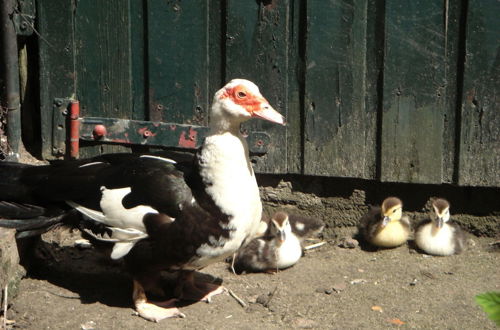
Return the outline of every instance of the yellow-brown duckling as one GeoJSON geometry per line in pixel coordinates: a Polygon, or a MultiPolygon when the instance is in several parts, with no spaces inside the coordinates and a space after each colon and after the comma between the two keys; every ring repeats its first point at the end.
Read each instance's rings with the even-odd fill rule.
{"type": "Polygon", "coordinates": [[[408,218],[403,216],[402,212],[403,204],[399,198],[395,197],[388,197],[383,202],[381,206],[371,207],[367,214],[366,213],[360,221],[359,229],[365,240],[374,246],[386,248],[391,248],[399,246],[405,243],[408,239],[411,230],[411,226],[408,218]]]}

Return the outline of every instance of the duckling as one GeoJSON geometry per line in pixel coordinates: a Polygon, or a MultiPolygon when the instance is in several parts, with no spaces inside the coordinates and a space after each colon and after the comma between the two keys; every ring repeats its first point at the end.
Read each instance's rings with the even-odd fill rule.
{"type": "MultiPolygon", "coordinates": [[[[299,240],[302,244],[306,239],[313,238],[317,237],[321,232],[324,228],[325,224],[322,220],[318,218],[302,216],[300,215],[290,214],[286,212],[281,211],[276,213],[275,216],[279,213],[281,217],[282,216],[288,217],[288,221],[291,226],[292,232],[299,240]]],[[[271,219],[268,217],[263,217],[260,224],[257,237],[263,236],[268,229],[271,219]]]]}
{"type": "Polygon", "coordinates": [[[288,214],[281,212],[277,212],[270,220],[267,229],[262,237],[255,238],[246,246],[240,250],[234,258],[234,269],[239,273],[243,271],[254,272],[273,272],[293,266],[299,260],[302,255],[302,250],[300,242],[297,236],[293,233],[288,214]]]}
{"type": "Polygon", "coordinates": [[[399,246],[405,243],[407,240],[411,230],[411,226],[407,217],[403,217],[402,212],[403,203],[398,197],[388,197],[383,202],[381,207],[371,207],[368,213],[364,215],[360,222],[359,229],[366,241],[377,247],[390,248],[399,246]]]}
{"type": "Polygon", "coordinates": [[[418,248],[428,254],[442,256],[446,256],[460,253],[464,250],[465,244],[465,234],[458,224],[457,224],[450,219],[450,205],[447,200],[439,198],[439,199],[434,200],[432,204],[434,211],[430,219],[427,219],[418,224],[415,233],[415,242],[418,248]]]}

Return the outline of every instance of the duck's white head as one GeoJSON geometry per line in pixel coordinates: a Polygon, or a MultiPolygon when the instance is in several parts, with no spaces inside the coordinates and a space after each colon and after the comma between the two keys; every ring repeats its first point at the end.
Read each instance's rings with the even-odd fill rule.
{"type": "Polygon", "coordinates": [[[213,130],[222,131],[227,131],[238,128],[240,124],[252,118],[258,118],[279,124],[284,125],[285,121],[283,116],[271,107],[269,103],[261,94],[258,87],[250,81],[243,79],[233,79],[222,88],[215,93],[211,111],[210,126],[213,130]]]}
{"type": "Polygon", "coordinates": [[[442,228],[444,224],[450,220],[450,212],[449,210],[450,206],[448,201],[444,199],[439,198],[435,200],[434,200],[432,204],[435,214],[435,223],[437,227],[438,228],[442,228]]]}

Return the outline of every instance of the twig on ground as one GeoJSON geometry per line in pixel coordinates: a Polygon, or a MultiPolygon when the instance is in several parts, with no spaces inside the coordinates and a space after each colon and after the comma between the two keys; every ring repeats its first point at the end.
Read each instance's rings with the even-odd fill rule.
{"type": "Polygon", "coordinates": [[[267,308],[268,307],[278,288],[278,284],[273,291],[273,293],[272,291],[269,295],[269,298],[264,306],[267,308]]]}
{"type": "Polygon", "coordinates": [[[304,247],[304,250],[308,250],[320,247],[326,244],[326,242],[322,241],[324,242],[321,242],[304,247]]]}
{"type": "Polygon", "coordinates": [[[228,289],[228,293],[243,307],[246,308],[247,306],[247,304],[240,298],[230,289],[228,289]]]}

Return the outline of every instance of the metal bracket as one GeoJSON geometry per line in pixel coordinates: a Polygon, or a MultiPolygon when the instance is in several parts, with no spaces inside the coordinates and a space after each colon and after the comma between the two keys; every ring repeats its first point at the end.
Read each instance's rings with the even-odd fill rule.
{"type": "Polygon", "coordinates": [[[66,149],[66,143],[68,134],[67,129],[67,117],[69,109],[69,106],[72,100],[68,98],[55,98],[53,101],[53,106],[52,135],[52,154],[57,157],[64,156],[66,149]]]}
{"type": "Polygon", "coordinates": [[[35,0],[16,0],[16,7],[12,16],[15,31],[18,36],[29,36],[34,33],[35,11],[36,13],[35,4],[35,0]]]}
{"type": "MultiPolygon", "coordinates": [[[[194,149],[200,147],[204,138],[208,132],[208,127],[201,126],[159,122],[140,121],[112,118],[90,117],[84,117],[80,119],[80,140],[105,143],[132,144],[165,147],[172,147],[184,149],[194,149]]],[[[263,154],[267,152],[267,148],[270,142],[270,138],[268,134],[264,132],[250,132],[247,138],[249,145],[250,152],[256,154],[263,154]]]]}
{"type": "Polygon", "coordinates": [[[13,16],[13,21],[15,30],[17,35],[22,36],[29,36],[33,34],[34,30],[33,31],[35,17],[34,16],[22,13],[15,13],[13,16]]]}
{"type": "MultiPolygon", "coordinates": [[[[93,117],[82,117],[78,118],[78,114],[73,114],[73,107],[78,102],[67,98],[55,98],[53,104],[53,121],[52,154],[57,157],[68,155],[74,158],[78,157],[78,141],[94,144],[102,144],[143,145],[159,147],[171,147],[179,149],[195,149],[201,146],[203,140],[209,131],[209,127],[201,126],[159,122],[141,121],[115,118],[93,117]]],[[[261,155],[266,153],[271,140],[270,136],[264,132],[247,132],[247,138],[250,154],[261,155]]]]}

